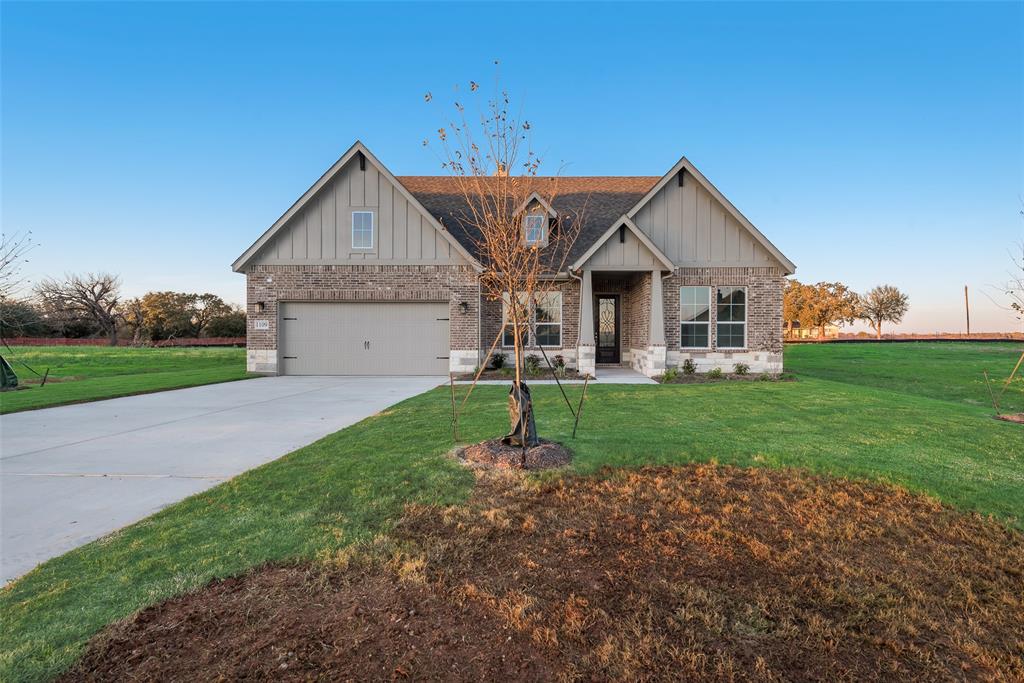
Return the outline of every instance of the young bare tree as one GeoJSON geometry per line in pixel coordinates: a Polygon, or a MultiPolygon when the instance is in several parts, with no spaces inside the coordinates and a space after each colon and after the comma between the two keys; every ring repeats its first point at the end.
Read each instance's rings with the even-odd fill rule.
{"type": "Polygon", "coordinates": [[[0,234],[0,300],[5,300],[15,296],[26,280],[22,273],[22,266],[26,261],[25,255],[37,245],[33,242],[31,232],[26,233],[0,234]]]}
{"type": "Polygon", "coordinates": [[[893,285],[882,285],[872,289],[865,295],[859,297],[857,315],[858,319],[868,322],[876,334],[876,338],[881,339],[882,333],[882,324],[887,321],[896,324],[901,322],[909,307],[908,297],[893,285]]]}
{"type": "Polygon", "coordinates": [[[468,95],[478,107],[471,123],[465,102],[454,102],[455,114],[448,126],[440,129],[437,134],[443,168],[454,177],[464,205],[455,227],[467,235],[484,270],[480,276],[481,291],[490,301],[502,301],[506,312],[502,328],[482,364],[481,371],[504,332],[510,329],[512,338],[514,377],[509,397],[510,429],[504,443],[525,448],[530,447],[539,443],[529,389],[523,381],[525,349],[536,342],[535,318],[549,294],[557,289],[556,277],[565,277],[570,250],[580,230],[584,206],[578,206],[550,220],[547,210],[558,196],[558,176],[541,178],[538,174],[542,161],[531,147],[531,123],[511,111],[510,95],[496,86],[497,95],[480,105],[479,85],[471,81],[468,95]],[[540,206],[543,219],[538,221],[534,201],[540,206]]]}
{"type": "Polygon", "coordinates": [[[90,274],[83,275],[67,274],[61,282],[48,277],[37,284],[35,291],[40,300],[46,308],[63,313],[70,317],[93,322],[109,337],[111,346],[117,346],[117,331],[120,282],[118,277],[107,273],[90,274]]]}

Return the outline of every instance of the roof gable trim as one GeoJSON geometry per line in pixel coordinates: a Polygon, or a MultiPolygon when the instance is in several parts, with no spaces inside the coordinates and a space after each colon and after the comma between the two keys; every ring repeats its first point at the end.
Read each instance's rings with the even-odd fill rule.
{"type": "Polygon", "coordinates": [[[357,140],[327,171],[232,264],[232,271],[241,272],[270,240],[329,182],[334,178],[349,161],[358,156],[361,168],[365,168],[366,161],[370,162],[398,191],[402,196],[426,218],[431,226],[441,233],[457,252],[479,271],[481,267],[479,263],[446,229],[363,144],[357,140]]]}
{"type": "Polygon", "coordinates": [[[796,272],[796,265],[791,261],[754,226],[711,182],[684,156],[654,185],[648,193],[627,212],[626,216],[631,219],[648,203],[671,181],[676,178],[680,172],[684,171],[692,177],[722,205],[755,239],[760,244],[783,265],[789,274],[796,272]]]}
{"type": "Polygon", "coordinates": [[[616,233],[620,226],[626,226],[637,238],[655,257],[668,270],[674,270],[675,266],[672,262],[643,232],[628,215],[624,215],[614,222],[605,233],[588,248],[586,252],[570,266],[570,270],[580,270],[586,263],[606,242],[612,235],[616,233]]]}

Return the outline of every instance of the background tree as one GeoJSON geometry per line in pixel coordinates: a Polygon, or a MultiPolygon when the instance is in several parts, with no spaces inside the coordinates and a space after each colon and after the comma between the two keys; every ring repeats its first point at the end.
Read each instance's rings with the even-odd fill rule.
{"type": "Polygon", "coordinates": [[[860,297],[857,315],[858,319],[867,321],[875,331],[876,338],[881,339],[882,333],[882,324],[887,321],[896,324],[901,322],[909,307],[908,297],[894,286],[888,285],[882,285],[871,289],[867,294],[860,297]]]}
{"type": "MultiPolygon", "coordinates": [[[[469,124],[463,103],[456,101],[453,120],[438,132],[443,168],[455,178],[465,206],[455,226],[467,235],[483,268],[480,280],[481,291],[490,301],[504,301],[512,334],[514,377],[509,399],[511,431],[503,440],[508,444],[521,446],[525,448],[538,443],[529,391],[522,379],[525,347],[531,342],[531,314],[547,294],[556,290],[555,275],[565,272],[570,249],[578,234],[582,217],[582,207],[571,215],[561,215],[556,226],[547,228],[547,240],[541,245],[526,244],[523,215],[519,211],[539,184],[536,180],[541,160],[530,147],[530,123],[511,112],[509,93],[496,88],[497,95],[479,108],[479,123],[469,124]]],[[[544,181],[542,194],[548,203],[554,203],[559,188],[556,180],[544,181]]],[[[478,85],[471,81],[469,97],[480,98],[478,85]]],[[[487,364],[498,338],[482,364],[487,364]]]]}
{"type": "Polygon", "coordinates": [[[232,307],[228,312],[211,319],[206,329],[207,334],[212,337],[245,337],[247,332],[246,326],[247,319],[245,310],[238,307],[232,307]]]}
{"type": "Polygon", "coordinates": [[[807,292],[807,286],[794,279],[788,279],[784,290],[783,303],[783,315],[786,327],[786,336],[791,338],[793,329],[794,322],[799,322],[801,315],[801,311],[806,304],[807,292]]]}
{"type": "Polygon", "coordinates": [[[132,336],[132,343],[136,345],[141,343],[145,327],[144,314],[144,309],[142,303],[142,299],[137,297],[125,301],[120,305],[119,310],[121,318],[125,326],[132,336]]]}
{"type": "Polygon", "coordinates": [[[204,332],[211,321],[231,313],[233,309],[218,296],[211,293],[191,294],[190,310],[191,336],[198,337],[204,332]]]}
{"type": "Polygon", "coordinates": [[[8,339],[18,337],[42,337],[52,333],[52,328],[43,314],[31,301],[8,298],[0,298],[0,338],[8,339]]]}
{"type": "Polygon", "coordinates": [[[119,315],[118,311],[120,282],[118,277],[107,273],[92,273],[83,275],[67,275],[60,281],[48,278],[41,281],[34,290],[45,307],[60,315],[67,317],[69,321],[84,321],[92,323],[103,333],[107,335],[112,346],[116,346],[119,315]]]}
{"type": "Polygon", "coordinates": [[[813,285],[806,285],[802,292],[803,304],[800,308],[798,319],[802,327],[819,328],[819,338],[825,338],[825,327],[829,325],[853,322],[857,317],[859,302],[857,294],[840,282],[820,282],[813,285]]]}
{"type": "Polygon", "coordinates": [[[192,323],[193,303],[195,295],[168,291],[147,292],[140,301],[143,317],[143,324],[152,340],[159,341],[174,338],[192,336],[192,323]]]}

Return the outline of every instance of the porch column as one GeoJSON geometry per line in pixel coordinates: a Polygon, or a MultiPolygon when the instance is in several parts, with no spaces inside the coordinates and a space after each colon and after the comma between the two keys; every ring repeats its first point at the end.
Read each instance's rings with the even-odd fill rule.
{"type": "Polygon", "coordinates": [[[651,275],[651,289],[650,314],[647,357],[642,365],[644,374],[648,376],[655,376],[663,374],[666,368],[667,356],[665,337],[665,322],[663,300],[663,283],[660,270],[652,270],[651,275]]]}
{"type": "Polygon", "coordinates": [[[577,348],[577,364],[579,375],[589,375],[596,378],[596,361],[595,338],[593,322],[593,301],[592,272],[587,269],[582,271],[578,350],[577,348]]]}
{"type": "Polygon", "coordinates": [[[650,346],[665,346],[663,295],[663,285],[660,271],[655,270],[651,272],[652,283],[651,288],[650,325],[648,342],[650,346]]]}

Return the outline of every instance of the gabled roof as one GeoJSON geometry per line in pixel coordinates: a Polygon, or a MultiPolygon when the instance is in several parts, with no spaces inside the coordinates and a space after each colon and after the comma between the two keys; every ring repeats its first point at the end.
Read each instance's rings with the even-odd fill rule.
{"type": "MultiPolygon", "coordinates": [[[[553,197],[549,204],[563,218],[579,216],[582,221],[579,233],[566,262],[573,262],[607,231],[609,227],[641,199],[657,181],[658,177],[569,176],[565,177],[538,177],[530,179],[535,192],[543,197],[553,197]]],[[[450,176],[398,176],[398,180],[471,252],[474,248],[475,237],[461,220],[467,213],[467,204],[457,179],[450,176]]],[[[501,182],[496,178],[491,182],[501,182]]]]}
{"type": "Polygon", "coordinates": [[[619,220],[612,224],[604,234],[570,265],[570,270],[579,270],[621,226],[626,226],[637,238],[667,270],[674,270],[676,265],[658,248],[628,216],[624,215],[619,220]]]}
{"type": "Polygon", "coordinates": [[[677,178],[681,171],[691,176],[725,208],[755,239],[759,243],[783,265],[788,274],[795,273],[796,265],[791,261],[776,247],[687,159],[684,155],[626,214],[629,218],[633,218],[667,183],[677,178]]]}
{"type": "Polygon", "coordinates": [[[550,218],[557,218],[558,214],[548,201],[538,192],[535,190],[525,199],[515,211],[514,214],[519,214],[525,211],[535,203],[540,205],[546,211],[550,218]]]}
{"type": "Polygon", "coordinates": [[[311,187],[232,264],[232,269],[236,272],[241,272],[263,247],[328,183],[338,174],[345,165],[359,154],[363,155],[366,160],[399,191],[406,200],[421,212],[431,225],[440,232],[445,239],[452,244],[453,248],[479,270],[479,262],[459,241],[453,237],[432,212],[422,205],[419,201],[369,150],[364,144],[357,140],[311,187]]]}

